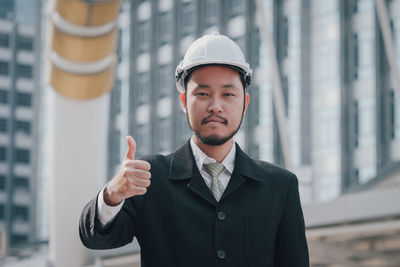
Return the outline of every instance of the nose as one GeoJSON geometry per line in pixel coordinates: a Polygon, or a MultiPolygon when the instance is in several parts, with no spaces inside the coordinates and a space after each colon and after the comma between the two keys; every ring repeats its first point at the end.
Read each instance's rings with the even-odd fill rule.
{"type": "Polygon", "coordinates": [[[216,98],[218,97],[213,97],[210,101],[209,107],[208,108],[208,112],[211,113],[221,113],[222,111],[222,107],[220,99],[216,98]]]}

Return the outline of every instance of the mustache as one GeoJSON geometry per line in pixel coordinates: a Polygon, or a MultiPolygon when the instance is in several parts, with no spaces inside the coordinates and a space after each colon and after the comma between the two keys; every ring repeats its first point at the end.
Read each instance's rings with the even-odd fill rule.
{"type": "Polygon", "coordinates": [[[211,114],[210,115],[203,119],[202,119],[201,123],[202,125],[207,123],[207,120],[213,117],[216,117],[224,121],[222,122],[226,125],[228,124],[228,120],[219,115],[215,115],[211,114]]]}

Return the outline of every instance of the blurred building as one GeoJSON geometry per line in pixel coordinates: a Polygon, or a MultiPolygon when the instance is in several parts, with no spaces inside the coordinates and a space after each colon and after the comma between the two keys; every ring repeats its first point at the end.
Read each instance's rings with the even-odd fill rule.
{"type": "MultiPolygon", "coordinates": [[[[400,89],[396,80],[398,75],[400,28],[396,26],[400,15],[400,1],[353,0],[349,1],[286,0],[272,2],[265,12],[272,12],[274,38],[277,49],[277,56],[284,95],[288,127],[289,147],[294,170],[300,178],[300,191],[303,202],[312,264],[319,266],[397,266],[400,261],[400,210],[397,204],[400,200],[400,179],[397,135],[400,103],[398,96],[400,89]],[[390,59],[395,59],[396,64],[390,64],[390,59]]],[[[280,154],[279,142],[275,138],[273,162],[283,163],[280,154]]],[[[261,73],[268,73],[268,60],[261,69],[261,73]]],[[[272,101],[265,100],[266,107],[272,106],[272,101]]],[[[268,81],[264,80],[261,84],[267,87],[268,81]]],[[[267,89],[262,95],[269,94],[267,89]]]]}
{"type": "Polygon", "coordinates": [[[36,187],[37,181],[36,170],[37,166],[38,140],[37,129],[38,125],[39,91],[39,57],[41,49],[38,42],[40,24],[37,23],[40,17],[40,3],[36,1],[1,1],[0,6],[0,147],[0,230],[1,242],[0,249],[3,255],[7,252],[8,255],[16,253],[18,248],[36,240],[36,187]]]}
{"type": "Polygon", "coordinates": [[[0,1],[0,18],[3,19],[12,19],[14,16],[14,1],[10,0],[0,1]]]}
{"type": "MultiPolygon", "coordinates": [[[[111,93],[108,175],[113,175],[126,149],[125,135],[132,134],[138,143],[137,157],[153,153],[170,153],[183,144],[191,135],[175,89],[174,71],[189,44],[203,34],[218,31],[229,36],[240,44],[254,71],[253,84],[249,90],[251,102],[241,129],[235,139],[253,157],[284,165],[285,160],[278,130],[272,79],[275,59],[284,100],[291,169],[298,175],[305,216],[312,266],[397,266],[400,261],[400,149],[400,87],[398,66],[400,62],[400,0],[264,0],[261,12],[255,0],[132,0],[124,3],[120,20],[119,58],[114,89],[111,93]],[[261,36],[264,31],[273,40],[277,53],[272,58],[261,36]],[[261,24],[261,16],[266,19],[267,24],[261,24]]],[[[16,23],[10,10],[20,6],[19,1],[2,1],[0,31],[0,89],[0,134],[0,229],[5,229],[17,241],[29,241],[34,236],[35,222],[30,208],[34,205],[35,169],[35,116],[38,104],[34,92],[37,74],[33,59],[39,54],[34,27],[16,23]],[[31,50],[16,45],[21,37],[33,39],[31,50]],[[31,131],[27,132],[19,121],[30,122],[31,131]]],[[[134,244],[110,251],[90,251],[88,266],[139,266],[138,247],[134,244]]]]}
{"type": "Polygon", "coordinates": [[[108,177],[112,177],[120,163],[126,147],[126,137],[128,134],[129,108],[129,97],[132,92],[130,89],[130,49],[131,27],[131,1],[125,0],[124,1],[121,7],[121,12],[119,16],[118,23],[119,32],[118,36],[117,49],[118,61],[115,76],[114,88],[111,92],[110,103],[110,118],[108,156],[108,177]]]}
{"type": "MultiPolygon", "coordinates": [[[[263,0],[263,13],[257,13],[256,1],[230,0],[190,0],[172,1],[142,0],[131,2],[130,71],[129,110],[125,111],[129,132],[135,137],[138,145],[137,155],[142,156],[151,153],[170,153],[183,144],[191,135],[185,116],[181,109],[174,81],[174,71],[189,44],[203,34],[218,31],[229,36],[240,44],[254,71],[253,83],[249,91],[251,98],[249,108],[236,140],[251,156],[283,165],[285,161],[279,138],[273,92],[272,74],[273,60],[261,40],[260,31],[269,31],[276,47],[279,79],[281,80],[292,169],[299,177],[301,198],[304,206],[312,263],[319,266],[350,266],[355,264],[377,266],[397,266],[400,249],[400,211],[398,207],[400,188],[399,155],[400,117],[400,91],[392,73],[398,73],[398,67],[391,65],[388,59],[394,58],[398,66],[400,62],[400,1],[345,0],[263,0]],[[387,9],[387,14],[379,15],[377,3],[387,9]],[[260,25],[260,16],[265,16],[268,25],[260,25]],[[384,23],[390,30],[383,34],[384,23]],[[392,43],[393,47],[388,49],[387,43],[392,43]]],[[[113,146],[119,148],[119,160],[125,152],[125,135],[120,133],[110,136],[113,146]]],[[[120,161],[112,161],[109,167],[111,176],[120,161]]],[[[126,98],[114,93],[116,97],[123,102],[126,98]]]]}

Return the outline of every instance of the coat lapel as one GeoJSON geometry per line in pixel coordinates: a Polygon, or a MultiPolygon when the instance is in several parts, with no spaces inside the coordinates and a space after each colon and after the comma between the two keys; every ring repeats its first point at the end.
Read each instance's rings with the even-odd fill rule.
{"type": "Polygon", "coordinates": [[[260,177],[258,170],[258,167],[254,161],[245,153],[241,150],[238,144],[236,144],[235,167],[227,187],[222,195],[221,200],[227,197],[235,191],[248,180],[252,180],[260,182],[264,181],[260,177]]]}
{"type": "MultiPolygon", "coordinates": [[[[173,181],[188,180],[187,188],[211,204],[216,206],[217,202],[206,184],[197,167],[191,148],[189,139],[181,148],[177,150],[172,160],[168,178],[173,181]]],[[[252,180],[260,182],[264,181],[260,177],[257,164],[245,153],[240,148],[236,143],[235,167],[228,185],[221,198],[222,200],[234,192],[248,180],[252,180]]]]}
{"type": "Polygon", "coordinates": [[[188,180],[187,188],[211,204],[216,205],[217,203],[210,190],[206,184],[199,171],[196,164],[190,145],[190,139],[182,147],[176,151],[171,163],[169,175],[169,179],[174,181],[184,180],[188,180]]]}

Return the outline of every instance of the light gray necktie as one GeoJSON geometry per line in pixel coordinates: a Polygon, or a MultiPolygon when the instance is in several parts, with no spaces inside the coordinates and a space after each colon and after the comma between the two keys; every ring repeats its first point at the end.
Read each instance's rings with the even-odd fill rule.
{"type": "Polygon", "coordinates": [[[219,201],[224,191],[224,188],[221,182],[218,178],[218,177],[222,172],[225,168],[222,164],[218,163],[210,163],[208,164],[203,164],[203,165],[205,169],[211,176],[211,184],[210,188],[212,193],[217,201],[219,201]]]}

